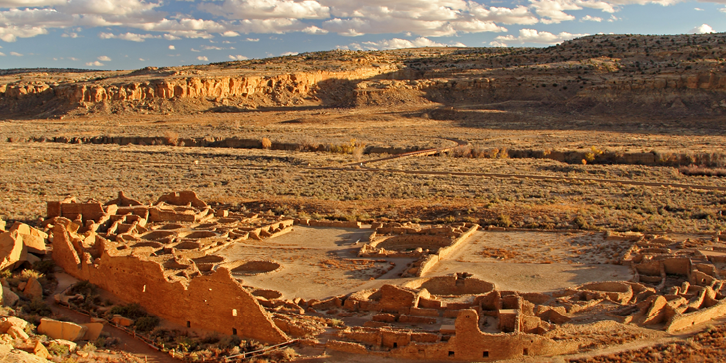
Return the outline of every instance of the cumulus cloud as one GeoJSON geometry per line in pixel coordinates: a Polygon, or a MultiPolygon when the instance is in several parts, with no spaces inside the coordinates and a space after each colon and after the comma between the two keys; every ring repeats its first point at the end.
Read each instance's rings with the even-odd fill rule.
{"type": "Polygon", "coordinates": [[[259,42],[259,38],[246,38],[245,41],[252,42],[259,42]]]}
{"type": "Polygon", "coordinates": [[[330,17],[330,8],[322,5],[317,1],[311,0],[294,1],[292,0],[224,0],[222,4],[206,3],[201,4],[199,8],[215,15],[221,16],[232,19],[259,19],[282,18],[307,19],[324,19],[330,17]]]}
{"type": "Polygon", "coordinates": [[[79,35],[77,33],[73,32],[69,33],[66,33],[62,34],[62,37],[73,38],[77,38],[79,35]]]}
{"type": "Polygon", "coordinates": [[[168,49],[172,50],[175,50],[175,46],[173,45],[170,45],[169,44],[168,49]]]}
{"type": "Polygon", "coordinates": [[[240,34],[234,31],[226,31],[222,33],[221,32],[221,36],[226,37],[235,37],[240,36],[240,34]]]}
{"type": "Polygon", "coordinates": [[[564,41],[588,35],[590,34],[573,34],[566,32],[562,32],[558,34],[543,31],[541,32],[534,29],[521,29],[519,32],[519,36],[516,37],[512,35],[499,36],[494,39],[502,46],[512,42],[522,43],[527,43],[546,44],[550,45],[560,43],[564,41]]]}
{"type": "Polygon", "coordinates": [[[507,47],[507,44],[497,41],[492,41],[488,43],[490,44],[489,45],[493,47],[507,47]]]}
{"type": "Polygon", "coordinates": [[[197,60],[204,61],[208,61],[208,58],[205,56],[199,56],[198,55],[197,60]]]}
{"type": "Polygon", "coordinates": [[[23,54],[15,52],[10,52],[11,57],[12,56],[21,57],[23,56],[23,54]]]}
{"type": "Polygon", "coordinates": [[[97,59],[100,61],[105,61],[107,62],[113,60],[109,57],[104,55],[105,56],[99,56],[97,59]]]}
{"type": "Polygon", "coordinates": [[[244,56],[240,55],[229,55],[229,57],[231,60],[235,60],[239,61],[243,60],[247,60],[248,58],[244,56]]]}
{"type": "Polygon", "coordinates": [[[711,26],[707,24],[703,24],[699,26],[694,28],[689,31],[690,34],[700,34],[713,33],[714,31],[711,26]]]}
{"type": "Polygon", "coordinates": [[[98,35],[100,39],[118,39],[136,42],[143,42],[147,39],[162,38],[158,35],[148,34],[140,34],[128,32],[123,34],[103,33],[103,32],[98,35]]]}
{"type": "Polygon", "coordinates": [[[314,26],[310,26],[303,29],[302,32],[309,34],[327,34],[328,32],[327,30],[319,28],[320,27],[314,26]]]}
{"type": "Polygon", "coordinates": [[[582,22],[588,21],[597,22],[602,22],[603,20],[603,19],[599,17],[595,17],[588,15],[586,15],[579,20],[582,22]]]}
{"type": "Polygon", "coordinates": [[[0,56],[6,56],[4,53],[0,52],[0,56]]]}
{"type": "Polygon", "coordinates": [[[104,66],[104,64],[99,61],[92,61],[94,62],[88,62],[84,64],[87,66],[104,66]]]}
{"type": "Polygon", "coordinates": [[[29,7],[41,7],[66,4],[66,0],[0,0],[0,8],[6,8],[29,7]]]}
{"type": "MultiPolygon", "coordinates": [[[[411,48],[422,47],[442,47],[447,45],[436,42],[424,37],[420,37],[413,40],[409,40],[397,38],[386,40],[382,40],[377,42],[369,41],[363,42],[361,43],[364,49],[372,50],[389,49],[411,48]]],[[[354,48],[358,48],[358,44],[354,44],[354,48]]]]}
{"type": "Polygon", "coordinates": [[[286,53],[282,53],[281,56],[292,56],[300,54],[297,52],[284,52],[286,53]]]}

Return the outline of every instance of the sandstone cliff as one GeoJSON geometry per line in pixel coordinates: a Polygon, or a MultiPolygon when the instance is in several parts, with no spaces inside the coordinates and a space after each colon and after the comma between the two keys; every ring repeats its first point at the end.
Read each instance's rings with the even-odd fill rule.
{"type": "Polygon", "coordinates": [[[537,101],[538,105],[559,111],[626,114],[642,112],[661,115],[720,114],[726,109],[726,61],[726,34],[707,34],[688,36],[660,36],[600,35],[573,40],[557,46],[542,49],[522,48],[493,49],[489,48],[433,48],[379,52],[325,52],[266,60],[234,62],[176,69],[147,69],[131,72],[108,72],[69,81],[63,77],[48,77],[49,73],[28,74],[19,81],[0,83],[0,109],[6,115],[30,117],[46,117],[68,113],[109,112],[171,113],[208,111],[231,112],[262,107],[289,107],[312,106],[346,107],[380,105],[441,103],[447,105],[485,104],[512,101],[537,101]]]}

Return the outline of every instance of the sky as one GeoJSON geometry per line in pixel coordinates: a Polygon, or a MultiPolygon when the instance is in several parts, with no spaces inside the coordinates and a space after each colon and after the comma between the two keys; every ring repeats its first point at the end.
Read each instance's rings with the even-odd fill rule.
{"type": "Polygon", "coordinates": [[[45,67],[113,70],[185,65],[259,58],[333,49],[368,50],[431,46],[472,47],[525,46],[548,46],[577,37],[599,33],[634,34],[676,34],[726,32],[726,0],[679,1],[673,0],[372,0],[0,0],[0,69],[45,67]]]}

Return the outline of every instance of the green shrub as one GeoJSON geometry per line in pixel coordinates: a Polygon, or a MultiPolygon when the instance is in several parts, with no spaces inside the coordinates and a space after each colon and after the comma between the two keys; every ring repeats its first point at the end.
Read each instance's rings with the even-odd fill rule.
{"type": "Polygon", "coordinates": [[[141,332],[147,332],[151,331],[159,325],[160,321],[159,317],[153,316],[145,316],[139,318],[135,321],[134,326],[135,330],[141,332]]]}

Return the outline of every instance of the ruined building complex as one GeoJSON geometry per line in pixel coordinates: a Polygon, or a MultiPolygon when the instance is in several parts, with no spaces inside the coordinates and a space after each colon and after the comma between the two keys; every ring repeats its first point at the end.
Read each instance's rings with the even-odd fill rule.
{"type": "Polygon", "coordinates": [[[424,226],[414,224],[374,223],[365,241],[356,244],[358,258],[409,261],[396,280],[388,279],[348,294],[307,300],[286,296],[278,291],[245,285],[245,278],[262,274],[274,275],[285,269],[285,263],[271,259],[230,260],[219,252],[240,243],[255,243],[263,246],[273,238],[293,231],[293,226],[332,227],[362,230],[359,222],[294,220],[269,214],[237,213],[212,208],[189,191],[163,195],[156,203],[146,205],[122,195],[104,204],[95,201],[79,202],[74,199],[48,203],[47,225],[51,235],[54,261],[70,275],[97,285],[126,301],[139,303],[151,313],[180,325],[279,344],[297,338],[304,344],[344,352],[394,358],[479,361],[541,355],[548,356],[579,352],[594,344],[602,323],[622,332],[640,329],[674,332],[726,314],[722,276],[726,271],[726,247],[718,238],[678,241],[666,237],[610,234],[608,238],[633,241],[619,262],[632,267],[633,277],[630,281],[599,281],[548,293],[500,290],[484,276],[473,276],[465,271],[435,276],[429,272],[440,261],[445,260],[480,228],[475,224],[424,226]],[[332,330],[327,328],[334,317],[345,319],[332,330]]]}

